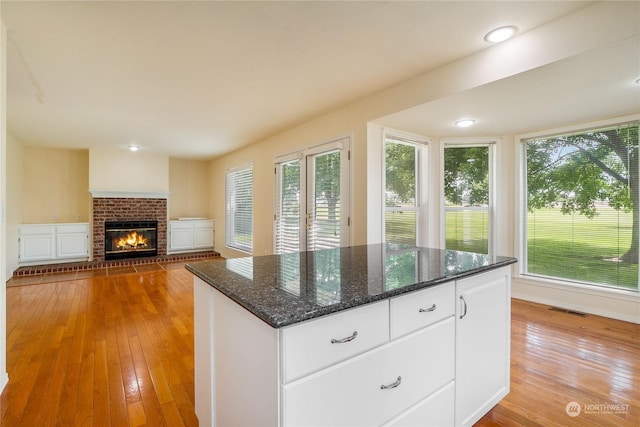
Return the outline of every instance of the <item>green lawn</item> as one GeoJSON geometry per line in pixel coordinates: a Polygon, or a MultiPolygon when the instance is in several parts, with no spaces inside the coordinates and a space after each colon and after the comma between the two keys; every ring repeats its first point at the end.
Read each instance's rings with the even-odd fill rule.
{"type": "MultiPolygon", "coordinates": [[[[638,264],[621,263],[615,260],[628,249],[631,238],[631,213],[621,213],[609,208],[598,208],[599,215],[592,220],[580,215],[563,215],[559,209],[542,209],[528,215],[528,272],[532,274],[624,288],[638,289],[638,264]]],[[[467,212],[448,212],[446,218],[446,248],[487,253],[487,221],[485,212],[469,211],[467,212]]],[[[394,235],[399,236],[393,242],[415,244],[414,222],[398,214],[386,213],[386,231],[393,230],[394,235]]]]}

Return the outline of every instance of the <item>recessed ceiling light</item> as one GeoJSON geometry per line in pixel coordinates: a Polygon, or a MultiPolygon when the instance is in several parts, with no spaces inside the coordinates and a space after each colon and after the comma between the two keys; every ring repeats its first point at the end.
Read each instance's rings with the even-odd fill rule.
{"type": "Polygon", "coordinates": [[[135,152],[139,150],[139,147],[135,145],[129,145],[128,148],[130,151],[135,152]]]}
{"type": "Polygon", "coordinates": [[[517,31],[517,27],[513,26],[504,26],[495,29],[486,34],[484,38],[486,42],[498,43],[506,40],[512,37],[517,31]]]}
{"type": "Polygon", "coordinates": [[[640,85],[640,79],[639,77],[636,81],[635,79],[635,83],[640,85]]]}
{"type": "Polygon", "coordinates": [[[459,127],[464,128],[472,126],[475,122],[475,120],[471,119],[462,119],[455,122],[455,125],[459,127]]]}

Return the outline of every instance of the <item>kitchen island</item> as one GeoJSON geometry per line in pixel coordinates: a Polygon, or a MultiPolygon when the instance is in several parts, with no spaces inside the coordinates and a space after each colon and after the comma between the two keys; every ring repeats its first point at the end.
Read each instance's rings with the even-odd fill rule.
{"type": "Polygon", "coordinates": [[[201,426],[415,425],[472,425],[508,393],[510,346],[510,264],[517,262],[514,258],[445,250],[379,244],[278,255],[195,262],[185,267],[194,274],[195,389],[196,411],[201,426]]]}

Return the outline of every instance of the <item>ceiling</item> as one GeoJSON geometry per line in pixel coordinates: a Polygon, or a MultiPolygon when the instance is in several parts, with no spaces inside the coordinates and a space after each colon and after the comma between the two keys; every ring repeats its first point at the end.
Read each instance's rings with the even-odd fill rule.
{"type": "MultiPolygon", "coordinates": [[[[472,1],[276,2],[207,1],[135,2],[21,2],[4,0],[1,13],[8,32],[7,67],[7,129],[10,134],[25,145],[63,148],[126,147],[134,143],[144,150],[185,158],[212,158],[266,138],[336,108],[489,47],[482,37],[488,30],[505,24],[517,25],[521,34],[594,3],[585,1],[495,2],[472,1]]],[[[638,111],[638,94],[626,84],[638,78],[638,39],[606,49],[607,61],[586,54],[380,119],[386,125],[430,136],[453,136],[452,119],[471,114],[479,121],[474,134],[498,135],[531,131],[555,122],[546,105],[559,102],[574,112],[565,121],[598,115],[603,95],[621,113],[638,111]],[[587,87],[589,101],[576,103],[576,93],[584,94],[587,87]],[[623,89],[619,79],[628,79],[623,89]]]]}

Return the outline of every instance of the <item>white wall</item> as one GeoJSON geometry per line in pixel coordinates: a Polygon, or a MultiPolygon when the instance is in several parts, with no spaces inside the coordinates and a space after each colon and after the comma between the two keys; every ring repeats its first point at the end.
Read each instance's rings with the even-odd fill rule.
{"type": "Polygon", "coordinates": [[[150,192],[169,192],[169,157],[165,155],[158,155],[142,151],[132,152],[126,149],[92,148],[89,152],[89,190],[94,191],[150,192]]]}

